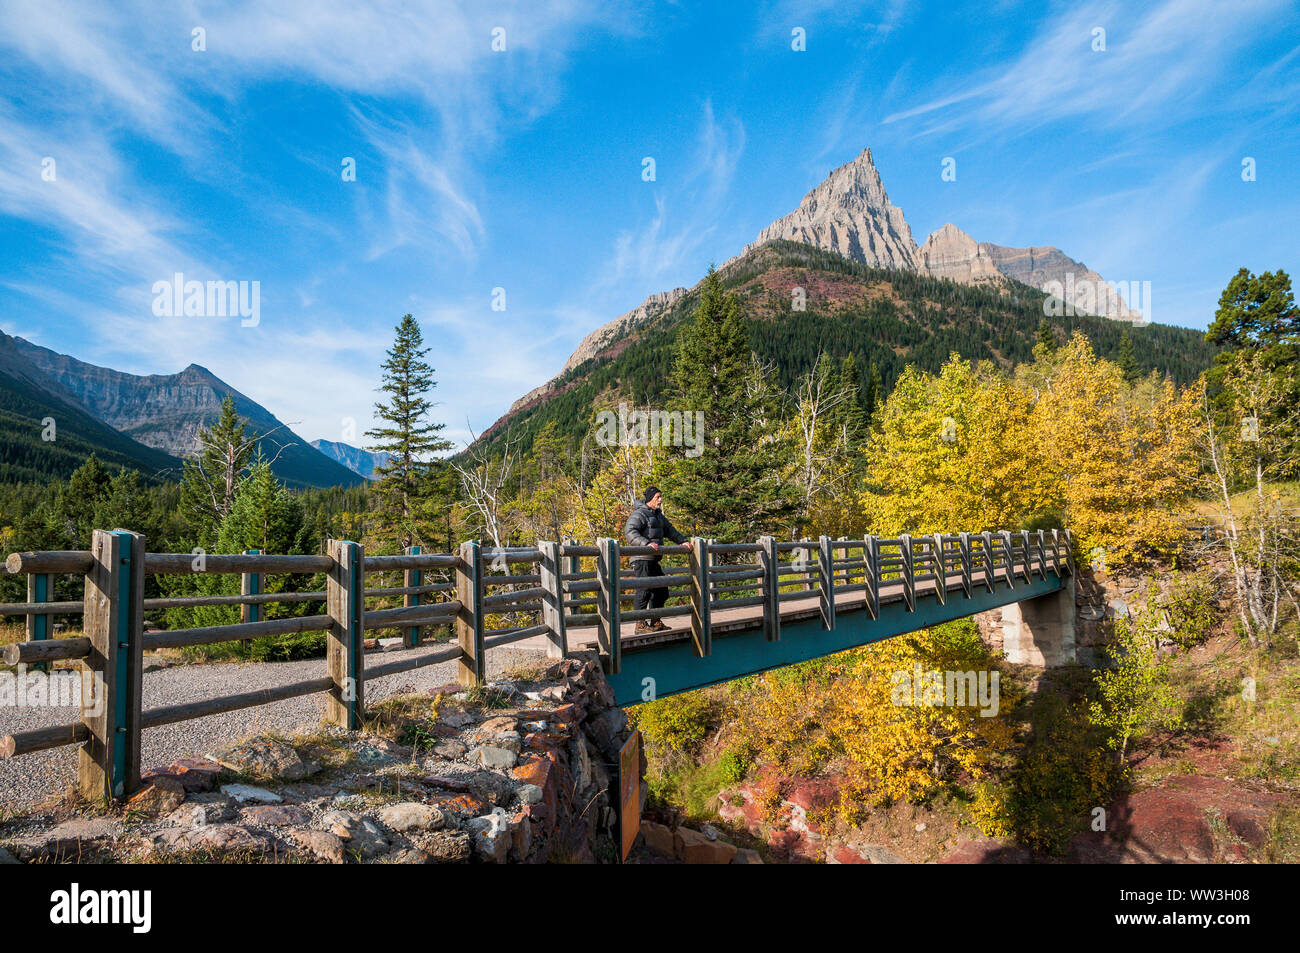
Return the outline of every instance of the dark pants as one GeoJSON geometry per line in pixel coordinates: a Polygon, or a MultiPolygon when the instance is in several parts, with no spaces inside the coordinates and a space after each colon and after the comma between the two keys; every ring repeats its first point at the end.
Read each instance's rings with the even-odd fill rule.
{"type": "MultiPolygon", "coordinates": [[[[669,594],[668,587],[646,589],[637,589],[634,594],[634,608],[639,611],[648,608],[662,608],[666,602],[669,594]]],[[[638,579],[650,577],[661,577],[665,575],[659,560],[655,559],[637,559],[632,561],[635,571],[635,575],[638,579]]]]}

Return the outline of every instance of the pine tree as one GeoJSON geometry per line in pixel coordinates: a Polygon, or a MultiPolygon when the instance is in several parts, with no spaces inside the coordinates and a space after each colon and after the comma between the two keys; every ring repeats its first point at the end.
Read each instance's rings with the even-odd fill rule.
{"type": "Polygon", "coordinates": [[[375,404],[376,416],[387,423],[365,433],[375,441],[369,449],[390,453],[389,463],[376,468],[377,481],[372,488],[378,502],[379,534],[381,540],[407,547],[433,537],[437,527],[440,494],[435,472],[441,464],[434,456],[451,448],[452,443],[440,435],[445,425],[428,420],[433,403],[426,397],[436,385],[432,368],[423,358],[427,352],[418,323],[407,313],[396,327],[396,339],[383,366],[383,382],[379,389],[388,395],[388,401],[375,404]]]}
{"type": "Polygon", "coordinates": [[[1122,332],[1118,356],[1116,362],[1120,368],[1126,383],[1131,385],[1136,382],[1141,375],[1140,368],[1135,357],[1132,339],[1129,331],[1126,327],[1122,332]]]}
{"type": "Polygon", "coordinates": [[[1056,350],[1057,346],[1056,338],[1052,329],[1045,317],[1040,320],[1036,333],[1036,344],[1043,348],[1045,353],[1050,354],[1056,350]]]}
{"type": "Polygon", "coordinates": [[[232,395],[228,395],[223,399],[217,421],[199,432],[201,448],[197,457],[184,461],[181,489],[180,507],[182,515],[199,545],[210,548],[214,543],[221,521],[229,514],[258,444],[259,434],[247,431],[247,422],[238,415],[232,395]]]}
{"type": "Polygon", "coordinates": [[[797,488],[783,477],[791,458],[770,416],[770,395],[762,392],[763,376],[755,374],[746,328],[736,296],[724,292],[717,272],[711,267],[701,287],[701,298],[693,320],[683,328],[678,340],[674,378],[677,408],[687,413],[703,413],[703,452],[693,458],[678,448],[660,461],[659,470],[667,506],[682,532],[709,533],[722,540],[749,539],[787,524],[797,512],[797,488]]]}
{"type": "Polygon", "coordinates": [[[865,434],[871,411],[865,408],[863,376],[855,356],[851,353],[843,359],[840,367],[839,376],[840,387],[847,393],[843,414],[843,420],[849,448],[857,447],[865,434]]]}

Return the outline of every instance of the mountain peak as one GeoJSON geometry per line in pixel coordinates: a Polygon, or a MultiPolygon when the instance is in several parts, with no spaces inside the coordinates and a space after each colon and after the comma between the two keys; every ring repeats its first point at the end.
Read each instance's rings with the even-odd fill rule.
{"type": "Polygon", "coordinates": [[[806,194],[797,209],[763,229],[746,252],[772,240],[785,239],[824,248],[875,267],[919,270],[920,264],[919,251],[901,209],[890,202],[869,148],[865,148],[855,159],[832,170],[822,182],[806,194]]]}

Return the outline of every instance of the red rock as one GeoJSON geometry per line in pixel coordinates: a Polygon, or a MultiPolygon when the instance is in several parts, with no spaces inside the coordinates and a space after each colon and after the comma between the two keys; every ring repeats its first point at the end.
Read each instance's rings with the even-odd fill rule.
{"type": "Polygon", "coordinates": [[[786,799],[808,812],[833,806],[839,802],[839,779],[830,778],[798,779],[786,799]]]}
{"type": "Polygon", "coordinates": [[[842,864],[870,864],[873,862],[848,846],[840,846],[832,851],[827,859],[827,863],[842,864]]]}
{"type": "Polygon", "coordinates": [[[194,793],[210,791],[215,788],[216,781],[222,769],[218,763],[202,759],[181,759],[166,767],[152,769],[142,774],[142,782],[147,783],[161,777],[173,778],[180,783],[186,793],[194,793]]]}
{"type": "Polygon", "coordinates": [[[536,732],[525,735],[524,744],[530,749],[553,755],[559,754],[558,743],[562,740],[549,733],[536,732]]]}
{"type": "Polygon", "coordinates": [[[434,793],[429,798],[429,802],[443,810],[457,813],[465,816],[476,817],[487,813],[491,809],[484,801],[470,794],[440,794],[434,793]]]}
{"type": "Polygon", "coordinates": [[[725,790],[718,795],[719,804],[718,813],[724,820],[741,823],[753,833],[759,833],[765,819],[765,813],[752,788],[747,785],[731,790],[725,790]]]}
{"type": "Polygon", "coordinates": [[[553,819],[556,815],[558,796],[558,784],[554,761],[544,754],[538,754],[512,769],[512,776],[525,783],[533,784],[542,789],[543,795],[541,802],[537,805],[532,805],[533,813],[543,813],[553,819]]]}
{"type": "Polygon", "coordinates": [[[982,836],[963,840],[953,849],[940,856],[937,863],[944,864],[1006,864],[1027,863],[1032,858],[1029,850],[1015,845],[1012,841],[982,836]]]}
{"type": "Polygon", "coordinates": [[[580,713],[576,705],[571,703],[560,706],[553,711],[551,719],[568,724],[576,724],[580,719],[580,713]]]}
{"type": "Polygon", "coordinates": [[[153,778],[149,784],[138,791],[128,800],[128,810],[155,816],[169,813],[177,809],[185,801],[185,791],[181,781],[169,775],[160,775],[153,778]]]}

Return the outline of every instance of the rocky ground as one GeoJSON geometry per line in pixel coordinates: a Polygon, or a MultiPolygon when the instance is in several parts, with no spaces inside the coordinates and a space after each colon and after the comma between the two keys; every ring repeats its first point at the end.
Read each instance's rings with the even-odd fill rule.
{"type": "Polygon", "coordinates": [[[534,675],[491,681],[485,689],[465,693],[452,683],[373,705],[363,732],[324,728],[294,735],[258,735],[208,757],[182,759],[146,772],[146,786],[124,805],[104,811],[68,796],[0,823],[0,862],[61,862],[202,861],[359,863],[614,861],[618,751],[630,732],[597,663],[568,659],[538,668],[534,675]]]}
{"type": "MultiPolygon", "coordinates": [[[[143,733],[143,761],[147,764],[162,764],[183,758],[200,758],[219,750],[233,739],[264,732],[291,732],[318,724],[324,711],[324,696],[309,696],[153,728],[143,733]]],[[[143,687],[143,708],[149,709],[278,686],[323,675],[325,663],[320,658],[289,662],[176,664],[173,660],[152,657],[147,661],[143,687]]],[[[0,761],[0,811],[23,810],[64,792],[76,773],[76,755],[73,747],[63,747],[0,761]]],[[[454,680],[457,663],[453,661],[367,682],[367,701],[374,702],[401,694],[425,692],[454,680]]],[[[79,709],[54,707],[34,708],[0,707],[0,734],[69,723],[80,719],[79,709]]],[[[488,675],[493,677],[544,658],[544,650],[507,647],[487,653],[488,675]]],[[[418,649],[387,651],[375,657],[382,663],[428,652],[428,645],[418,649]]]]}

